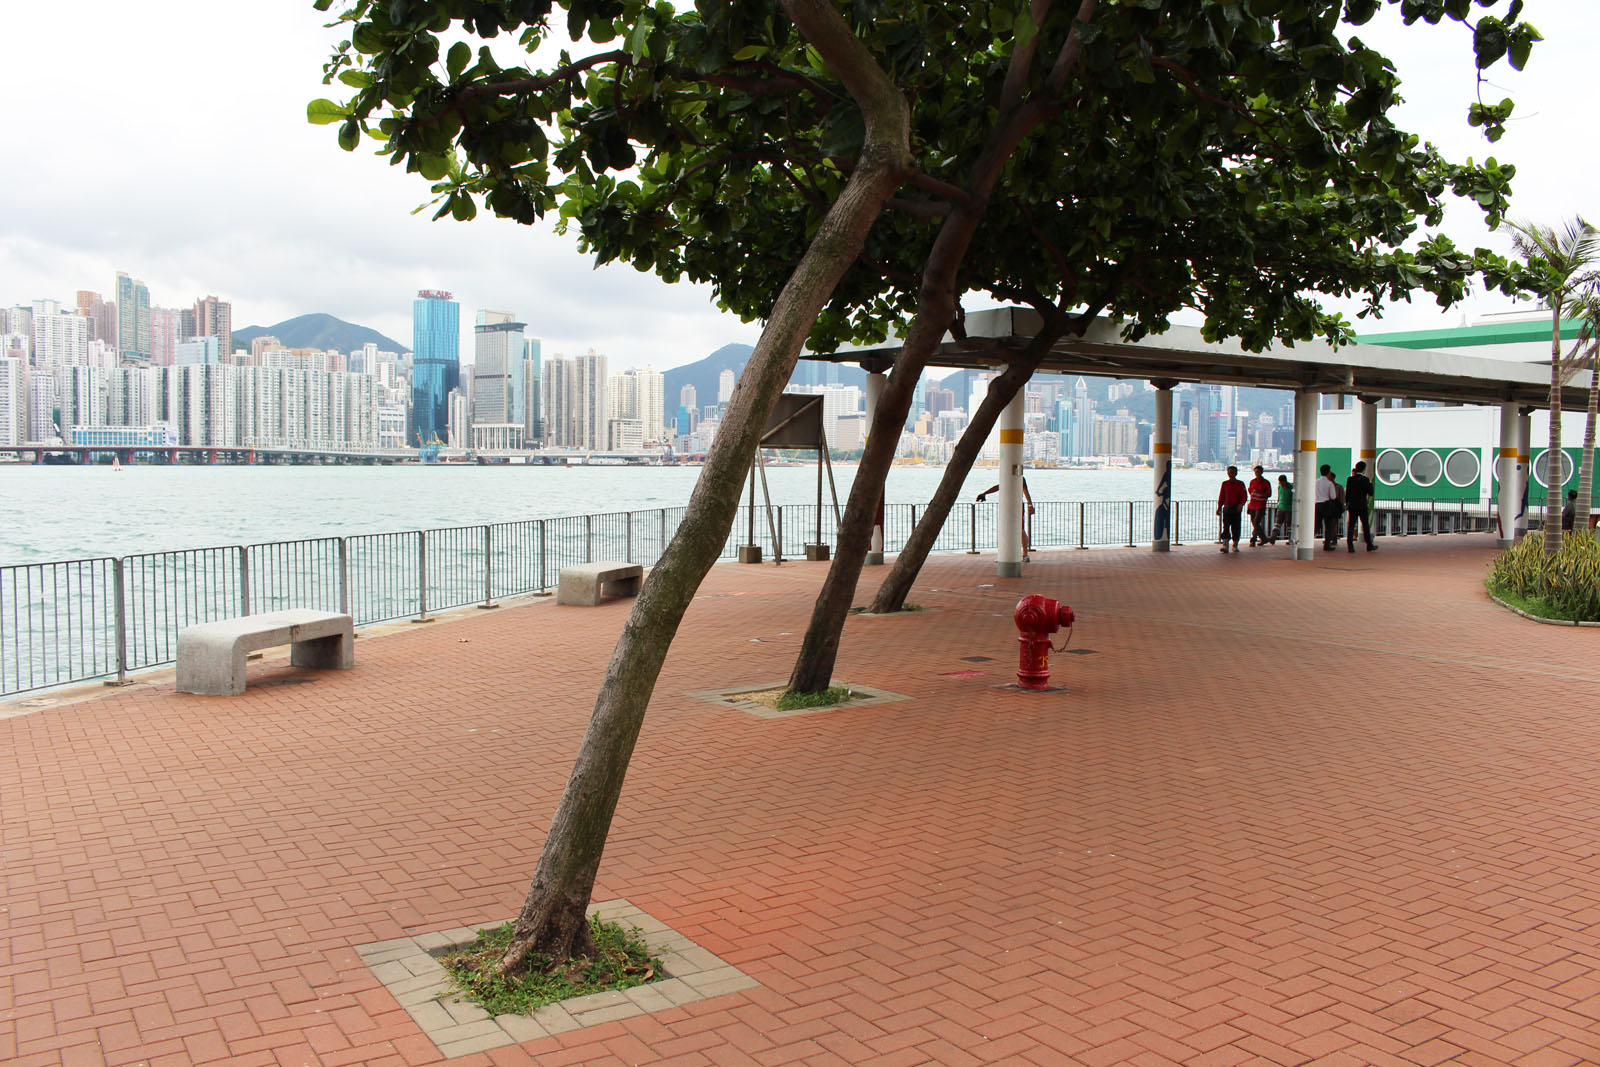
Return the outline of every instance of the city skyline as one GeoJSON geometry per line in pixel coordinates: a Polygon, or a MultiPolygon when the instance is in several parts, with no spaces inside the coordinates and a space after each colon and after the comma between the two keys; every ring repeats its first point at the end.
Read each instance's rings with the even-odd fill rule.
{"type": "MultiPolygon", "coordinates": [[[[469,224],[434,222],[409,212],[428,197],[426,185],[362,150],[339,152],[328,129],[304,122],[305,102],[330,91],[320,83],[320,68],[337,36],[308,4],[245,10],[191,0],[173,0],[155,13],[91,0],[74,33],[74,77],[66,78],[44,49],[20,49],[0,73],[0,88],[19,101],[49,97],[53,114],[74,120],[34,123],[28,165],[14,168],[10,203],[23,205],[0,231],[0,292],[8,302],[50,298],[69,305],[80,287],[101,291],[118,269],[144,281],[158,307],[177,293],[214,293],[233,303],[237,325],[268,325],[303,313],[324,312],[404,338],[407,296],[422,288],[449,288],[470,308],[515,307],[551,351],[607,351],[615,369],[650,364],[664,370],[694,361],[726,342],[754,343],[759,328],[715,311],[705,287],[671,286],[621,265],[593,270],[568,237],[483,217],[469,224]],[[227,171],[194,167],[176,150],[198,122],[214,133],[213,154],[231,161],[227,171]],[[128,121],[95,124],[113,98],[128,121]],[[191,90],[200,82],[217,88],[200,99],[191,90]],[[117,159],[118,179],[109,181],[108,159],[117,159]]],[[[1456,158],[1494,156],[1519,166],[1512,217],[1552,222],[1579,212],[1600,217],[1600,192],[1584,179],[1600,150],[1570,135],[1586,69],[1583,48],[1600,30],[1600,4],[1547,2],[1529,15],[1546,35],[1523,74],[1500,68],[1480,92],[1485,100],[1516,97],[1518,108],[1503,142],[1490,146],[1464,119],[1476,89],[1465,30],[1451,25],[1397,31],[1389,12],[1360,34],[1393,57],[1406,81],[1401,123],[1456,158]]],[[[1463,313],[1401,303],[1373,330],[1452,325],[1463,313]]],[[[1444,228],[1462,246],[1508,247],[1505,233],[1485,234],[1467,210],[1449,215],[1444,228]]],[[[11,25],[17,40],[50,39],[59,30],[47,9],[24,7],[11,25]]],[[[1464,311],[1475,315],[1503,305],[1503,300],[1478,297],[1464,311]]],[[[470,323],[463,323],[462,350],[471,350],[470,323]]]]}

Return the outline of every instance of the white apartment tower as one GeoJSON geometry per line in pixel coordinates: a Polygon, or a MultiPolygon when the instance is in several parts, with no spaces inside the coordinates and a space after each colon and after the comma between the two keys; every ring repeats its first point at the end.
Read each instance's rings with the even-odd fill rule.
{"type": "Polygon", "coordinates": [[[731,400],[736,380],[736,376],[732,370],[726,369],[719,374],[718,393],[718,404],[725,405],[731,400]]]}
{"type": "Polygon", "coordinates": [[[26,364],[20,358],[0,356],[0,445],[16,445],[31,439],[29,433],[28,390],[27,385],[28,373],[26,364]]]}

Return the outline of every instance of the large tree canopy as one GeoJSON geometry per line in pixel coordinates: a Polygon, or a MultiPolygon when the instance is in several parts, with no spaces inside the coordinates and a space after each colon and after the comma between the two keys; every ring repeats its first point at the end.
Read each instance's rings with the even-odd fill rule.
{"type": "MultiPolygon", "coordinates": [[[[914,316],[851,496],[837,557],[807,639],[808,685],[825,682],[860,559],[866,519],[923,362],[946,329],[960,329],[960,294],[974,290],[1048,309],[1053,330],[1109,310],[1124,318],[1130,335],[1160,329],[1178,308],[1201,309],[1211,335],[1236,334],[1251,345],[1346,330],[1306,293],[1365,294],[1370,303],[1422,288],[1452,300],[1489,254],[1460,252],[1440,236],[1413,242],[1418,222],[1437,223],[1447,190],[1472,198],[1498,221],[1512,168],[1448,162],[1388,121],[1398,87],[1391,65],[1352,34],[1383,0],[1023,0],[963,3],[805,0],[703,0],[691,9],[621,0],[355,0],[338,20],[351,30],[325,69],[353,95],[310,104],[311,120],[337,124],[344,148],[374,136],[394,162],[432,182],[441,215],[470,219],[482,204],[496,214],[529,223],[554,211],[597,259],[709,283],[728,310],[767,322],[678,532],[642,590],[612,660],[503,968],[539,948],[559,956],[584,947],[583,913],[628,760],[668,642],[729,527],[760,429],[805,337],[818,349],[885,338],[908,312],[914,316]],[[550,21],[561,16],[580,53],[549,54],[550,21]]],[[[1519,19],[1522,0],[1509,0],[1501,16],[1482,12],[1472,25],[1480,67],[1506,56],[1520,66],[1537,34],[1519,19]]],[[[1471,0],[1391,0],[1409,22],[1469,21],[1471,0]]],[[[1511,105],[1478,103],[1472,119],[1495,133],[1511,105]]]]}

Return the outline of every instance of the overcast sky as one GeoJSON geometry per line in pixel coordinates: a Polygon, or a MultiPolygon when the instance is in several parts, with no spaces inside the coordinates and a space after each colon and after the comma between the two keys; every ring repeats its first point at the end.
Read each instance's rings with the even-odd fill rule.
{"type": "MultiPolygon", "coordinates": [[[[548,354],[598,349],[618,368],[652,363],[662,369],[696,360],[731,340],[754,343],[759,327],[717,312],[706,288],[665,284],[624,266],[595,269],[567,237],[486,217],[464,224],[409,213],[428,197],[426,182],[390,166],[364,146],[352,154],[337,149],[333,127],[312,127],[303,119],[307,100],[335,93],[321,85],[321,66],[336,38],[308,1],[240,4],[203,0],[84,0],[64,12],[47,4],[10,4],[0,86],[12,123],[0,211],[0,305],[52,297],[70,305],[80,287],[112,296],[117,269],[144,279],[157,306],[184,307],[205,293],[233,301],[235,329],[320,311],[377,329],[409,347],[412,299],[419,288],[450,289],[461,303],[466,338],[476,308],[508,309],[525,320],[548,354]]],[[[1363,35],[1397,61],[1409,100],[1401,123],[1458,157],[1493,155],[1518,166],[1514,217],[1554,223],[1577,212],[1600,219],[1595,138],[1585,129],[1600,16],[1597,0],[1527,0],[1528,15],[1546,37],[1521,75],[1500,64],[1484,99],[1513,95],[1519,103],[1505,139],[1491,147],[1464,120],[1475,90],[1469,34],[1458,25],[1370,28],[1363,35]]],[[[1506,306],[1500,297],[1481,297],[1442,317],[1430,301],[1395,307],[1377,329],[1427,328],[1506,306]]],[[[1459,243],[1507,248],[1504,233],[1488,234],[1472,211],[1459,209],[1444,224],[1459,243]]]]}

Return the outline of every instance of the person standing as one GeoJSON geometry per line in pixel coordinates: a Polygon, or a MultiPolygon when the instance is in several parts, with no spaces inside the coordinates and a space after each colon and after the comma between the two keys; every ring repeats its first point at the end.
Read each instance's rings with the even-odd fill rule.
{"type": "Polygon", "coordinates": [[[1262,466],[1257,465],[1252,468],[1254,476],[1247,485],[1248,502],[1247,508],[1251,524],[1252,532],[1249,544],[1252,548],[1268,544],[1268,532],[1265,525],[1268,503],[1272,495],[1272,485],[1264,478],[1262,466]]]}
{"type": "Polygon", "coordinates": [[[1291,531],[1294,490],[1286,475],[1280,474],[1278,478],[1275,528],[1271,540],[1274,545],[1280,535],[1285,539],[1289,539],[1291,531]]]}
{"type": "Polygon", "coordinates": [[[1338,537],[1338,525],[1340,510],[1339,489],[1330,466],[1324,463],[1320,468],[1320,475],[1315,487],[1315,518],[1321,532],[1324,550],[1331,550],[1335,548],[1338,537]]]}
{"type": "Polygon", "coordinates": [[[1218,497],[1217,514],[1222,518],[1222,552],[1227,554],[1231,538],[1232,551],[1237,553],[1241,527],[1241,515],[1248,498],[1246,485],[1237,478],[1238,470],[1237,466],[1228,466],[1227,477],[1222,484],[1218,497]]]}
{"type": "Polygon", "coordinates": [[[1358,520],[1362,528],[1363,538],[1368,552],[1377,550],[1371,530],[1370,508],[1374,494],[1373,482],[1365,475],[1366,463],[1360,460],[1355,466],[1345,485],[1346,506],[1348,513],[1347,544],[1349,553],[1354,553],[1358,520]]]}
{"type": "Polygon", "coordinates": [[[1566,501],[1561,514],[1561,529],[1565,532],[1573,532],[1575,524],[1575,508],[1577,496],[1577,490],[1568,490],[1566,501]]]}

